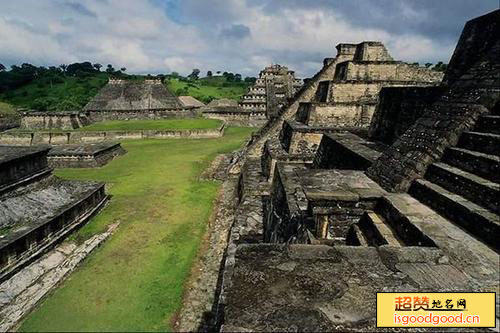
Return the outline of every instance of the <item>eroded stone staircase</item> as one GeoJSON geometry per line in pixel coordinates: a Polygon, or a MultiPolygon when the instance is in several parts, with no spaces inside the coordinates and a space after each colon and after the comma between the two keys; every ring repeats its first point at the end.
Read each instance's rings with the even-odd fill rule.
{"type": "Polygon", "coordinates": [[[448,148],[440,161],[429,166],[423,179],[418,179],[414,181],[409,190],[409,194],[482,241],[498,252],[500,248],[498,237],[500,233],[500,132],[500,113],[497,109],[490,114],[481,116],[473,131],[464,132],[459,139],[457,146],[448,148]]]}

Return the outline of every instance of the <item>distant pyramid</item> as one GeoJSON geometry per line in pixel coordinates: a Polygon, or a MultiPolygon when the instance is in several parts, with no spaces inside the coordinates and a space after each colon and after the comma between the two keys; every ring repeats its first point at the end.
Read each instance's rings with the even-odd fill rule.
{"type": "Polygon", "coordinates": [[[91,101],[84,107],[83,111],[101,111],[156,110],[181,109],[184,107],[177,97],[167,89],[165,85],[159,80],[130,81],[118,79],[110,79],[109,81],[91,101]]]}

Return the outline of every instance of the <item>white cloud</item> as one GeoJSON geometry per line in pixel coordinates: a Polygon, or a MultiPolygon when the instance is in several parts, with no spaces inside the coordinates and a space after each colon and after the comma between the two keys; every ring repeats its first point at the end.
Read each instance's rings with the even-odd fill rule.
{"type": "MultiPolygon", "coordinates": [[[[285,64],[302,76],[311,76],[320,68],[323,58],[335,56],[334,46],[341,42],[360,42],[364,40],[380,40],[384,42],[395,59],[424,62],[441,60],[446,62],[451,55],[455,41],[438,41],[417,32],[398,33],[380,25],[372,26],[352,23],[345,14],[333,7],[297,6],[290,0],[290,6],[270,11],[264,4],[276,4],[272,2],[243,0],[178,0],[178,13],[169,12],[168,6],[161,6],[161,0],[151,1],[123,0],[20,0],[3,3],[0,15],[0,62],[6,64],[29,62],[39,65],[54,65],[79,61],[90,61],[105,64],[112,63],[116,68],[127,67],[129,73],[163,73],[174,71],[186,74],[196,67],[203,70],[240,72],[244,75],[255,75],[266,65],[273,63],[285,64]]],[[[412,21],[428,19],[426,12],[404,3],[399,8],[402,15],[412,21]]],[[[376,15],[383,17],[386,13],[381,12],[376,15]]]]}

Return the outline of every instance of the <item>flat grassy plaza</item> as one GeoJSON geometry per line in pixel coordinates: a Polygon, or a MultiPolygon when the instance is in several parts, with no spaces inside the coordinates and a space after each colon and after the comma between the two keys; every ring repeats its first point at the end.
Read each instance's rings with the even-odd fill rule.
{"type": "Polygon", "coordinates": [[[226,131],[224,137],[216,139],[139,140],[123,141],[122,146],[129,152],[98,169],[58,169],[56,174],[63,178],[101,181],[107,183],[107,192],[113,196],[107,207],[70,238],[74,241],[81,242],[94,234],[103,232],[109,224],[120,222],[119,228],[100,248],[96,249],[68,279],[48,296],[22,324],[20,331],[164,331],[172,329],[170,323],[175,312],[180,309],[183,287],[198,249],[213,207],[213,203],[220,183],[213,181],[198,180],[202,171],[217,154],[235,151],[249,138],[253,129],[229,127],[226,131]]]}
{"type": "Polygon", "coordinates": [[[173,119],[151,120],[137,120],[115,121],[106,121],[93,124],[79,128],[78,131],[122,131],[145,130],[176,130],[199,129],[214,129],[222,125],[222,121],[213,119],[193,118],[195,119],[173,119]]]}

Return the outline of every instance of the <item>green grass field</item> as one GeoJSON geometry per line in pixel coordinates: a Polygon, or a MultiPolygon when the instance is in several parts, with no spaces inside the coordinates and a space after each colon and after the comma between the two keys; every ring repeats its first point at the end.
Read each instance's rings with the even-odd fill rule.
{"type": "Polygon", "coordinates": [[[100,169],[58,169],[56,174],[64,178],[102,181],[108,183],[108,192],[113,196],[108,206],[71,238],[81,241],[96,233],[104,231],[110,223],[120,222],[120,226],[114,235],[84,261],[82,265],[33,312],[22,324],[20,331],[171,331],[170,321],[173,315],[180,307],[183,288],[212,210],[219,182],[197,180],[200,173],[217,154],[237,150],[250,135],[252,128],[228,128],[223,138],[198,140],[143,140],[125,141],[121,144],[129,152],[100,169]]]}
{"type": "Polygon", "coordinates": [[[175,130],[198,129],[214,129],[219,127],[223,121],[211,119],[196,118],[194,119],[175,119],[153,120],[139,120],[117,121],[109,121],[93,124],[77,129],[79,131],[109,131],[120,130],[124,131],[143,130],[175,130]]]}
{"type": "Polygon", "coordinates": [[[167,88],[177,95],[187,95],[192,96],[205,103],[209,102],[213,99],[217,99],[226,98],[235,100],[239,100],[247,91],[249,84],[242,82],[238,83],[234,82],[227,82],[224,77],[215,76],[217,77],[212,77],[202,78],[196,81],[192,82],[181,81],[177,79],[170,79],[167,83],[167,88]]]}
{"type": "Polygon", "coordinates": [[[0,103],[0,119],[12,119],[17,118],[20,116],[19,115],[15,110],[13,106],[7,103],[1,102],[0,103]]]}

